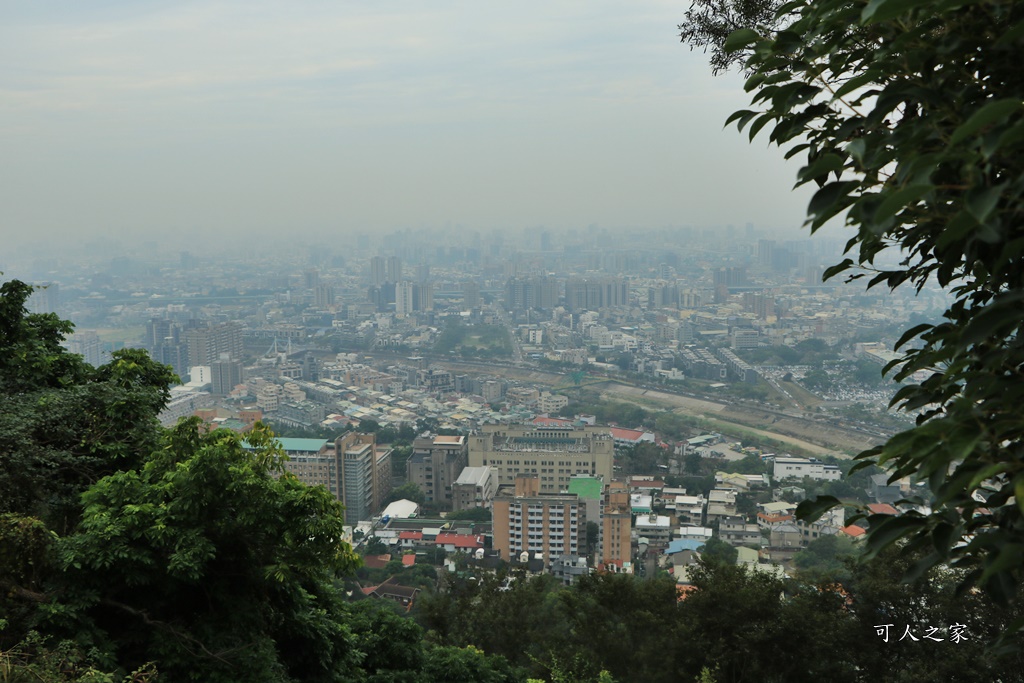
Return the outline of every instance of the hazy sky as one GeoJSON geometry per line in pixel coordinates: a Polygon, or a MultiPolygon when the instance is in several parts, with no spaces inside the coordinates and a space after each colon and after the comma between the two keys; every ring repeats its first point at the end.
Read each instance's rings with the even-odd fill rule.
{"type": "Polygon", "coordinates": [[[68,235],[267,231],[293,233],[453,224],[483,228],[545,225],[550,227],[754,224],[760,227],[800,226],[808,194],[790,194],[798,164],[781,162],[782,152],[722,126],[729,113],[748,104],[739,76],[710,77],[705,55],[680,45],[676,30],[688,3],[655,0],[506,2],[454,1],[321,2],[92,0],[32,1],[0,3],[0,237],[45,240],[68,235]]]}

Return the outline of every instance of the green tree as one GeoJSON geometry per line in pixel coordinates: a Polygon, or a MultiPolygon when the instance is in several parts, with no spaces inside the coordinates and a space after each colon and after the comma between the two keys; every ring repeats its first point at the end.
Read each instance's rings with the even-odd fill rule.
{"type": "Polygon", "coordinates": [[[848,578],[849,574],[847,564],[844,559],[853,557],[855,553],[852,540],[845,536],[826,535],[812,541],[802,550],[793,557],[793,564],[801,571],[803,576],[813,582],[831,579],[848,578]]]}
{"type": "Polygon", "coordinates": [[[352,571],[357,561],[344,539],[341,505],[322,487],[306,487],[282,468],[282,455],[268,429],[258,426],[246,435],[247,449],[237,434],[222,429],[203,436],[195,418],[181,422],[140,470],[123,471],[104,478],[86,492],[84,516],[74,535],[55,541],[59,572],[50,596],[53,625],[64,624],[129,669],[152,660],[173,680],[218,681],[343,681],[355,664],[341,599],[330,583],[336,573],[352,571]]]}
{"type": "Polygon", "coordinates": [[[380,424],[374,420],[370,419],[363,419],[359,421],[358,430],[361,433],[377,433],[381,428],[380,424]]]}
{"type": "Polygon", "coordinates": [[[677,614],[677,596],[674,582],[665,578],[642,580],[630,575],[616,574],[597,574],[581,578],[573,589],[560,594],[563,628],[570,637],[569,643],[563,646],[554,661],[564,666],[573,665],[574,680],[593,680],[603,668],[616,679],[658,682],[679,680],[672,665],[675,654],[682,647],[677,614]],[[567,661],[563,654],[568,651],[583,654],[578,662],[567,661]]]}
{"type": "Polygon", "coordinates": [[[407,482],[393,489],[384,500],[385,504],[395,501],[404,499],[412,501],[419,505],[423,505],[425,501],[425,495],[418,485],[412,482],[407,482]]]}
{"type": "Polygon", "coordinates": [[[706,562],[713,563],[720,563],[728,565],[735,565],[739,553],[735,547],[717,537],[712,537],[702,546],[699,549],[701,556],[706,562]]]}
{"type": "Polygon", "coordinates": [[[363,554],[373,556],[382,555],[387,553],[387,547],[383,540],[376,536],[371,536],[362,549],[363,554]]]}
{"type": "Polygon", "coordinates": [[[879,553],[876,562],[850,564],[851,577],[843,583],[848,589],[851,615],[863,646],[851,652],[853,662],[867,680],[883,679],[911,683],[945,680],[983,683],[989,681],[1021,681],[1024,669],[1024,651],[1018,645],[996,652],[985,646],[1021,615],[1021,608],[997,604],[980,590],[958,592],[965,570],[940,567],[930,569],[908,585],[903,579],[921,557],[922,551],[890,546],[879,553]],[[951,627],[956,624],[963,625],[966,639],[956,643],[950,642],[951,627]],[[890,624],[888,642],[884,641],[876,626],[890,624]],[[924,643],[944,647],[940,657],[930,648],[914,647],[924,643]],[[908,636],[901,640],[908,628],[913,636],[922,640],[914,644],[908,636]],[[944,639],[941,643],[924,638],[933,629],[933,636],[944,639]]]}
{"type": "Polygon", "coordinates": [[[813,589],[793,593],[790,599],[784,600],[785,582],[773,575],[739,566],[702,560],[687,572],[695,589],[680,605],[678,618],[683,627],[678,637],[688,645],[678,651],[679,667],[690,680],[706,668],[714,672],[715,680],[728,683],[798,680],[855,681],[855,673],[843,651],[853,641],[851,623],[838,595],[813,589]],[[778,648],[779,633],[786,633],[787,640],[801,643],[800,648],[778,648]]]}
{"type": "Polygon", "coordinates": [[[474,507],[463,510],[447,513],[446,520],[459,521],[488,522],[492,521],[492,511],[486,508],[474,507]]]}
{"type": "MultiPolygon", "coordinates": [[[[1024,241],[1019,238],[1024,209],[1024,75],[1017,59],[1024,45],[1024,4],[1009,0],[933,3],[892,0],[798,0],[784,4],[773,16],[743,11],[729,38],[683,29],[683,38],[745,56],[755,109],[737,112],[729,120],[750,128],[751,138],[764,129],[771,140],[806,161],[796,182],[819,185],[808,207],[808,224],[812,232],[839,216],[854,233],[846,246],[851,255],[825,273],[854,279],[870,275],[868,286],[923,288],[933,282],[949,290],[953,299],[939,324],[922,323],[908,330],[896,345],[904,355],[889,367],[901,382],[922,370],[928,376],[922,383],[907,383],[892,400],[905,411],[920,410],[916,425],[861,457],[888,467],[894,478],[914,474],[930,482],[930,512],[874,520],[867,543],[869,557],[902,536],[931,549],[912,571],[912,577],[943,561],[969,568],[964,585],[980,584],[1007,601],[1015,596],[1024,571],[1024,509],[1016,502],[1024,496],[1024,420],[1021,415],[1024,307],[1024,241]],[[897,266],[877,266],[888,249],[898,250],[897,266]]],[[[799,514],[812,519],[824,506],[805,504],[799,514]]]]}
{"type": "Polygon", "coordinates": [[[807,372],[801,382],[809,389],[820,391],[827,391],[832,387],[833,381],[829,373],[821,369],[814,369],[807,372]]]}
{"type": "Polygon", "coordinates": [[[421,595],[418,605],[419,617],[437,641],[461,647],[474,646],[489,654],[505,657],[513,666],[528,668],[540,674],[551,651],[558,651],[566,630],[558,610],[557,597],[560,587],[549,574],[525,579],[517,579],[508,584],[505,576],[487,576],[478,581],[453,580],[446,590],[421,595]]]}
{"type": "Polygon", "coordinates": [[[169,385],[177,379],[169,367],[152,361],[144,351],[134,349],[116,350],[110,363],[95,369],[59,345],[72,328],[71,324],[51,314],[29,314],[24,305],[33,288],[16,280],[0,284],[0,513],[9,512],[39,517],[55,530],[63,534],[76,523],[80,510],[79,495],[91,484],[116,470],[136,467],[157,445],[161,428],[155,418],[169,398],[169,385]]]}
{"type": "Polygon", "coordinates": [[[758,455],[751,453],[736,461],[729,461],[723,464],[719,471],[747,474],[763,474],[768,472],[768,467],[764,460],[758,455]]]}
{"type": "Polygon", "coordinates": [[[627,474],[654,474],[658,472],[658,465],[665,461],[666,456],[664,450],[656,444],[644,442],[628,448],[623,452],[623,459],[627,474]]]}

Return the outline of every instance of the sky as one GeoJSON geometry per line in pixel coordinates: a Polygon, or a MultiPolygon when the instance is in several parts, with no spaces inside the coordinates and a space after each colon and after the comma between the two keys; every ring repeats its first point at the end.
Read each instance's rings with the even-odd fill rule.
{"type": "Polygon", "coordinates": [[[316,234],[453,225],[479,229],[526,228],[708,226],[752,223],[760,229],[800,228],[809,194],[790,192],[800,164],[782,161],[782,151],[722,125],[729,114],[750,102],[737,73],[712,78],[705,55],[679,44],[678,29],[687,1],[529,0],[502,3],[452,0],[367,2],[302,0],[289,2],[243,1],[57,0],[38,2],[0,1],[0,240],[33,244],[103,235],[133,240],[179,234],[201,239],[202,235],[316,234]]]}

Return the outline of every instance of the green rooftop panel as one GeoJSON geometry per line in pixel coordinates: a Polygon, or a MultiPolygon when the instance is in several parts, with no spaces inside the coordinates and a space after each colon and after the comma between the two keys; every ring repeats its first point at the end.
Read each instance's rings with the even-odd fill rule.
{"type": "Polygon", "coordinates": [[[592,477],[571,477],[568,488],[569,493],[578,495],[581,499],[588,500],[600,499],[603,491],[603,482],[601,479],[592,477]]]}
{"type": "MultiPolygon", "coordinates": [[[[322,447],[329,442],[325,439],[291,438],[277,438],[276,441],[286,452],[319,452],[322,447]]],[[[246,448],[252,448],[248,443],[244,443],[246,448]]]]}

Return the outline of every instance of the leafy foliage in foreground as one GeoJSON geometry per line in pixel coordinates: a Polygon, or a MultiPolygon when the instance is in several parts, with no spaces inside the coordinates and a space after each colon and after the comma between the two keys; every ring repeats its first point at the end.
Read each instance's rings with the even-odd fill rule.
{"type": "Polygon", "coordinates": [[[132,349],[116,351],[110,364],[95,369],[60,346],[61,339],[71,331],[71,325],[52,314],[29,314],[24,306],[33,288],[16,280],[0,284],[0,513],[18,513],[42,517],[56,530],[64,533],[74,525],[80,512],[78,495],[88,486],[116,470],[137,467],[158,442],[160,428],[155,417],[169,397],[169,385],[175,378],[169,367],[156,363],[143,351],[132,349]]]}
{"type": "Polygon", "coordinates": [[[1024,318],[1024,80],[1019,57],[1024,46],[1024,4],[1010,0],[915,2],[903,0],[794,0],[765,20],[762,3],[727,3],[730,14],[718,16],[714,3],[700,2],[707,12],[737,29],[722,42],[720,33],[684,32],[684,38],[728,53],[748,55],[746,89],[753,93],[754,109],[736,112],[729,120],[748,128],[751,139],[763,130],[791,156],[805,158],[797,184],[815,183],[819,188],[809,203],[807,222],[812,232],[838,216],[855,232],[846,246],[851,256],[827,271],[826,276],[872,277],[867,285],[922,287],[936,282],[955,296],[939,324],[921,324],[907,330],[897,345],[905,355],[891,366],[898,382],[923,372],[923,381],[900,388],[892,402],[905,410],[921,410],[917,425],[860,457],[889,467],[894,479],[911,474],[928,481],[933,495],[930,513],[875,521],[868,548],[874,553],[899,538],[912,538],[911,548],[928,548],[910,576],[943,562],[970,569],[962,586],[981,585],[1005,601],[1016,595],[1024,570],[1024,400],[1022,327],[1024,318]],[[895,250],[898,263],[884,257],[895,250]]]}
{"type": "Polygon", "coordinates": [[[198,419],[181,422],[141,470],[124,471],[103,479],[84,495],[85,514],[77,532],[57,544],[68,610],[81,629],[95,628],[100,636],[116,644],[117,661],[128,664],[154,659],[177,680],[280,680],[287,677],[311,681],[339,680],[349,663],[341,654],[350,648],[343,612],[330,582],[336,573],[353,570],[356,560],[344,543],[340,505],[323,487],[307,487],[282,470],[271,432],[256,427],[245,437],[252,450],[244,449],[239,436],[225,429],[201,436],[198,419]]]}
{"type": "Polygon", "coordinates": [[[842,584],[830,577],[820,583],[798,582],[712,560],[688,568],[695,589],[682,600],[672,579],[644,580],[625,575],[593,575],[572,588],[562,588],[547,577],[520,579],[508,586],[501,578],[455,582],[448,591],[423,598],[419,615],[431,640],[501,653],[511,664],[528,669],[532,677],[550,680],[597,681],[610,676],[617,681],[695,681],[705,669],[720,683],[828,680],[843,683],[896,680],[911,683],[939,680],[976,682],[1024,680],[1024,665],[1019,650],[999,659],[986,652],[986,643],[996,637],[1020,612],[998,606],[983,594],[973,593],[963,600],[956,595],[959,573],[932,569],[909,587],[899,580],[913,560],[889,547],[877,563],[847,563],[842,584]],[[951,624],[965,624],[969,639],[957,644],[945,640],[951,624]],[[876,634],[876,624],[893,623],[888,643],[876,634]],[[930,625],[936,627],[942,642],[923,639],[930,625]],[[919,641],[899,640],[908,625],[919,641]]]}

